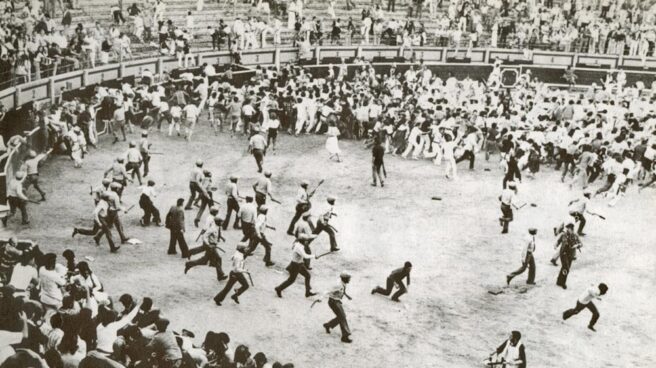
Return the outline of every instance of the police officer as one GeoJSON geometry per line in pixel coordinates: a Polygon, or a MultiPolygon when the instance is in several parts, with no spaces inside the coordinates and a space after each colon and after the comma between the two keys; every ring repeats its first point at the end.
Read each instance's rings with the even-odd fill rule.
{"type": "Polygon", "coordinates": [[[189,250],[188,255],[190,257],[195,254],[206,252],[200,259],[186,262],[184,272],[185,274],[192,268],[196,266],[209,264],[211,266],[215,267],[216,271],[217,279],[219,282],[227,279],[222,270],[222,260],[219,253],[218,243],[221,238],[221,229],[222,219],[217,216],[213,225],[202,237],[203,244],[200,246],[189,250]]]}
{"type": "Polygon", "coordinates": [[[215,188],[212,182],[212,175],[210,171],[204,168],[203,173],[203,178],[201,182],[200,191],[196,201],[200,201],[200,207],[194,220],[195,227],[198,227],[201,218],[206,208],[211,207],[213,202],[213,197],[212,192],[215,188]]]}
{"type": "Polygon", "coordinates": [[[150,154],[150,149],[151,145],[148,141],[148,131],[144,130],[141,135],[141,139],[139,143],[139,148],[142,158],[142,162],[144,167],[143,178],[147,177],[149,173],[149,162],[151,157],[150,154]]]}
{"type": "Polygon", "coordinates": [[[271,201],[276,201],[274,197],[272,196],[271,191],[272,186],[270,178],[272,174],[270,170],[265,170],[264,175],[259,178],[253,186],[255,193],[255,203],[259,206],[266,204],[267,195],[273,200],[271,201]]]}
{"type": "Polygon", "coordinates": [[[112,175],[112,181],[121,185],[118,195],[121,196],[123,190],[127,185],[128,177],[124,164],[123,166],[124,161],[124,157],[117,157],[115,161],[109,169],[105,171],[104,175],[106,178],[110,172],[112,175]]]}
{"type": "Polygon", "coordinates": [[[241,227],[243,235],[242,242],[247,240],[250,242],[255,236],[255,222],[257,215],[257,210],[256,206],[253,202],[253,196],[246,196],[246,203],[240,207],[239,211],[237,215],[241,223],[241,227]]]}
{"type": "Polygon", "coordinates": [[[157,194],[155,190],[155,182],[152,180],[148,180],[147,185],[143,187],[139,202],[140,207],[144,210],[144,216],[140,220],[140,224],[143,226],[149,226],[151,219],[151,217],[156,226],[161,226],[160,214],[158,210],[154,205],[153,201],[157,194]]]}
{"type": "Polygon", "coordinates": [[[386,296],[390,295],[395,285],[400,289],[392,295],[391,300],[399,302],[399,297],[404,294],[407,293],[407,289],[403,282],[404,279],[407,279],[408,287],[410,284],[410,273],[412,269],[412,265],[408,260],[402,268],[397,269],[391,272],[387,279],[386,284],[386,289],[378,286],[371,291],[371,294],[380,294],[386,296]]]}
{"type": "Polygon", "coordinates": [[[192,171],[190,175],[189,184],[190,192],[190,196],[185,207],[185,210],[191,210],[193,201],[195,200],[197,194],[203,193],[201,187],[204,176],[202,168],[203,166],[203,160],[197,160],[195,167],[192,171]]]}
{"type": "Polygon", "coordinates": [[[575,251],[581,247],[581,243],[579,238],[574,231],[574,223],[568,223],[565,228],[565,231],[560,234],[557,244],[560,244],[560,251],[561,269],[558,276],[556,284],[564,289],[567,289],[566,284],[572,262],[575,258],[575,251]]]}
{"type": "Polygon", "coordinates": [[[127,161],[125,168],[127,173],[131,171],[131,176],[133,180],[136,174],[138,180],[140,185],[142,185],[140,170],[141,162],[142,162],[142,158],[141,154],[139,150],[136,146],[136,142],[132,141],[129,144],[129,148],[126,153],[127,161]]]}
{"type": "Polygon", "coordinates": [[[311,206],[309,200],[307,190],[309,183],[305,180],[301,182],[299,190],[297,192],[296,199],[296,203],[295,214],[289,225],[287,232],[288,235],[294,235],[295,226],[297,221],[301,218],[301,215],[309,210],[311,206]]]}
{"type": "Polygon", "coordinates": [[[39,161],[37,158],[37,153],[33,150],[28,151],[28,159],[24,163],[24,170],[26,173],[26,177],[24,181],[24,191],[27,191],[31,185],[38,191],[41,196],[43,202],[46,200],[45,192],[40,188],[39,183],[39,176],[38,169],[39,161]]]}
{"type": "Polygon", "coordinates": [[[352,341],[350,338],[351,333],[342,304],[342,298],[345,297],[350,300],[353,300],[346,292],[346,287],[350,281],[351,277],[349,273],[343,271],[340,275],[340,284],[331,289],[327,294],[328,298],[328,305],[335,315],[333,319],[323,325],[323,326],[329,335],[331,329],[339,325],[342,336],[341,341],[345,343],[351,343],[352,341]]]}
{"type": "Polygon", "coordinates": [[[329,236],[331,248],[329,249],[332,251],[338,251],[339,249],[337,245],[336,238],[335,229],[328,223],[332,217],[337,215],[334,209],[335,198],[330,195],[327,199],[327,205],[324,211],[317,221],[317,225],[313,232],[316,235],[320,234],[324,230],[329,236]]]}
{"type": "Polygon", "coordinates": [[[231,215],[233,211],[237,214],[235,220],[233,227],[235,229],[239,229],[239,218],[238,214],[240,209],[239,202],[240,195],[237,184],[239,178],[233,174],[230,178],[230,183],[228,184],[228,188],[226,192],[227,198],[227,211],[225,219],[223,223],[223,230],[227,230],[230,221],[231,215]]]}
{"type": "Polygon", "coordinates": [[[311,259],[314,255],[305,251],[304,246],[301,242],[313,239],[315,235],[303,235],[301,238],[294,242],[292,250],[292,258],[290,263],[286,268],[289,273],[288,279],[274,289],[278,297],[282,299],[282,291],[294,283],[299,274],[303,276],[305,280],[305,296],[310,297],[316,295],[316,293],[312,292],[310,283],[311,281],[311,276],[303,261],[309,259],[311,259]]]}
{"type": "Polygon", "coordinates": [[[240,286],[231,297],[235,303],[239,304],[239,296],[250,288],[245,276],[249,272],[245,267],[245,261],[247,248],[245,243],[238,244],[235,252],[232,258],[232,269],[228,281],[224,287],[214,298],[215,303],[220,306],[222,301],[224,300],[228,292],[233,288],[234,284],[238,282],[240,286]]]}
{"type": "Polygon", "coordinates": [[[115,246],[111,232],[111,224],[109,221],[109,195],[106,193],[102,193],[94,209],[93,216],[94,214],[94,224],[92,229],[78,228],[73,229],[72,238],[77,234],[89,236],[93,236],[96,244],[98,247],[101,237],[105,235],[109,244],[111,252],[115,252],[119,250],[121,246],[115,246]]]}
{"type": "Polygon", "coordinates": [[[258,207],[258,214],[256,220],[253,237],[251,238],[249,246],[246,254],[251,255],[260,243],[265,247],[265,255],[263,260],[266,266],[273,266],[275,262],[271,262],[271,247],[272,245],[267,238],[265,232],[267,228],[273,228],[267,224],[267,218],[268,208],[265,204],[258,207]]]}
{"type": "Polygon", "coordinates": [[[26,203],[28,200],[23,191],[23,184],[25,176],[25,172],[19,171],[15,173],[15,179],[11,181],[7,187],[7,200],[10,210],[9,214],[4,218],[2,220],[3,225],[6,226],[9,219],[14,216],[17,208],[21,211],[22,223],[24,226],[29,224],[28,216],[26,207],[26,203]]]}
{"type": "Polygon", "coordinates": [[[256,127],[253,128],[255,134],[250,138],[249,143],[249,152],[252,153],[258,167],[258,172],[261,173],[263,169],[263,160],[266,153],[267,142],[260,132],[260,129],[256,127]]]}
{"type": "Polygon", "coordinates": [[[517,271],[513,272],[506,277],[507,281],[507,285],[515,277],[521,274],[528,268],[528,275],[527,284],[534,285],[536,267],[533,255],[535,251],[535,236],[537,233],[537,229],[533,228],[528,229],[529,237],[524,248],[522,256],[522,265],[517,271]]]}
{"type": "Polygon", "coordinates": [[[100,186],[95,189],[92,190],[91,194],[93,197],[94,201],[94,205],[97,205],[100,200],[102,195],[105,191],[109,190],[109,185],[111,184],[111,180],[107,178],[103,178],[100,186]]]}
{"type": "Polygon", "coordinates": [[[119,194],[122,190],[121,184],[114,182],[110,184],[110,190],[104,193],[107,193],[109,207],[108,212],[108,221],[110,226],[112,225],[116,227],[118,233],[121,241],[121,243],[125,243],[129,239],[124,233],[121,221],[120,222],[119,212],[121,209],[121,203],[120,199],[119,194]]]}

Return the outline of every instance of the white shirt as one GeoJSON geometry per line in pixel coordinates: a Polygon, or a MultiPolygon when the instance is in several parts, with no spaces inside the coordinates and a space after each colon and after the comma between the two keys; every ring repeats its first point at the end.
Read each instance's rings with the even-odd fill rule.
{"type": "Polygon", "coordinates": [[[601,293],[597,285],[592,285],[587,289],[586,289],[584,293],[579,297],[578,302],[585,305],[591,302],[595,299],[598,299],[601,295],[601,293]]]}
{"type": "Polygon", "coordinates": [[[34,279],[38,279],[38,273],[35,267],[29,265],[25,266],[18,264],[14,266],[11,279],[9,284],[18,290],[26,290],[30,283],[34,279]]]}
{"type": "Polygon", "coordinates": [[[65,285],[65,280],[63,275],[55,270],[48,270],[44,267],[39,268],[39,281],[41,289],[40,297],[40,301],[45,304],[57,306],[61,305],[63,297],[60,287],[65,285]]]}
{"type": "Polygon", "coordinates": [[[140,308],[136,305],[131,312],[119,320],[115,322],[110,323],[106,326],[99,324],[97,327],[97,350],[101,350],[102,352],[109,353],[113,352],[113,344],[117,338],[117,331],[128,325],[137,314],[140,308]]]}

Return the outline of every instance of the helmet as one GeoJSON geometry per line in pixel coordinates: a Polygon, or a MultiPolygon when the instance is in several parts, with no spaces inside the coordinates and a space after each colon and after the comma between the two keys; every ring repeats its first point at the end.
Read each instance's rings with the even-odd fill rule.
{"type": "Polygon", "coordinates": [[[230,181],[236,182],[238,180],[238,176],[234,175],[231,175],[230,177],[230,181]]]}
{"type": "Polygon", "coordinates": [[[116,158],[117,162],[122,163],[124,160],[124,158],[120,156],[116,158]]]}
{"type": "Polygon", "coordinates": [[[332,204],[335,202],[336,198],[333,196],[328,196],[327,199],[328,202],[332,204]]]}
{"type": "Polygon", "coordinates": [[[107,178],[103,178],[102,180],[102,184],[104,185],[108,185],[112,182],[107,178]]]}
{"type": "Polygon", "coordinates": [[[215,207],[211,207],[209,211],[210,213],[211,214],[216,216],[218,214],[219,210],[219,208],[215,207]]]}
{"type": "Polygon", "coordinates": [[[259,212],[266,214],[268,211],[268,207],[266,205],[262,205],[258,208],[259,212]]]}
{"type": "Polygon", "coordinates": [[[25,173],[21,171],[17,171],[19,172],[16,172],[15,177],[18,180],[20,180],[24,178],[25,177],[25,173]]]}
{"type": "Polygon", "coordinates": [[[303,187],[307,187],[309,184],[310,183],[306,180],[303,180],[300,185],[303,187]]]}
{"type": "Polygon", "coordinates": [[[136,142],[134,141],[130,141],[129,143],[129,147],[132,148],[136,147],[136,142]]]}
{"type": "Polygon", "coordinates": [[[199,159],[199,160],[196,161],[196,166],[201,167],[203,166],[203,161],[199,159]]]}
{"type": "Polygon", "coordinates": [[[267,170],[265,171],[264,172],[264,176],[267,177],[271,177],[272,174],[271,171],[267,170]]]}
{"type": "Polygon", "coordinates": [[[343,271],[342,273],[341,271],[340,278],[345,279],[350,279],[351,277],[351,276],[347,271],[343,271]]]}
{"type": "Polygon", "coordinates": [[[215,224],[220,225],[222,224],[223,220],[224,219],[217,215],[214,218],[214,220],[215,224]]]}
{"type": "Polygon", "coordinates": [[[28,155],[31,158],[35,158],[37,155],[35,151],[33,150],[29,150],[28,155]]]}

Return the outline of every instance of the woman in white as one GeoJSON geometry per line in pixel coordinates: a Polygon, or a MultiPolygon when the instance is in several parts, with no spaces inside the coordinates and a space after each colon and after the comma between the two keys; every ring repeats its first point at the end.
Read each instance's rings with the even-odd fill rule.
{"type": "Polygon", "coordinates": [[[452,133],[448,131],[444,133],[444,140],[442,144],[442,147],[444,151],[444,155],[443,157],[446,162],[445,175],[447,179],[452,178],[449,174],[451,171],[453,179],[457,179],[457,170],[454,151],[457,146],[459,139],[454,139],[452,133]]]}
{"type": "Polygon", "coordinates": [[[336,158],[337,162],[341,162],[339,155],[341,152],[338,145],[338,137],[340,133],[333,119],[331,119],[327,133],[328,137],[326,141],[326,148],[329,153],[329,159],[336,158]]]}
{"type": "Polygon", "coordinates": [[[296,12],[297,10],[295,1],[291,1],[288,6],[287,10],[288,14],[288,18],[287,27],[289,30],[293,30],[296,22],[296,12]]]}
{"type": "Polygon", "coordinates": [[[98,303],[102,303],[107,302],[108,298],[107,294],[103,291],[104,289],[103,285],[95,274],[90,269],[88,263],[83,261],[77,264],[80,274],[72,279],[72,281],[88,289],[90,294],[98,303]]]}
{"type": "Polygon", "coordinates": [[[330,0],[328,6],[328,10],[327,8],[328,13],[333,20],[336,19],[335,8],[334,9],[335,2],[334,0],[330,0]]]}

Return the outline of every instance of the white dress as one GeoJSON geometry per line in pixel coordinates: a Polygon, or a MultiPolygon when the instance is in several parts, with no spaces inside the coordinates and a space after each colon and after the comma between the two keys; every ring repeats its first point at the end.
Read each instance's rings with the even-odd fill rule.
{"type": "Polygon", "coordinates": [[[340,133],[337,127],[331,126],[330,128],[329,126],[327,133],[328,137],[326,141],[326,148],[330,154],[330,155],[339,154],[342,152],[339,148],[338,143],[338,137],[340,133]]]}

